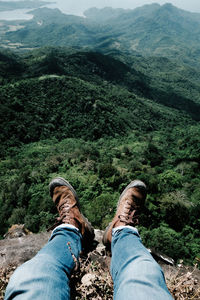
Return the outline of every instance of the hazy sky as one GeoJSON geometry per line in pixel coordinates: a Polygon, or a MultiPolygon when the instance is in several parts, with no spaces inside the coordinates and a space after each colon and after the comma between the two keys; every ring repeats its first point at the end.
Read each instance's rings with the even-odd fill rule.
{"type": "MultiPolygon", "coordinates": [[[[65,13],[70,14],[82,15],[85,10],[91,7],[104,8],[102,7],[110,6],[114,8],[128,8],[133,9],[137,7],[141,6],[145,4],[158,3],[160,4],[171,3],[176,6],[183,9],[194,12],[200,12],[200,0],[167,0],[169,1],[163,0],[107,0],[47,0],[45,1],[57,3],[49,6],[49,7],[53,8],[57,7],[65,13]]],[[[0,12],[0,19],[13,19],[30,18],[33,16],[25,14],[28,10],[17,10],[19,11],[0,12]]],[[[3,0],[9,2],[16,1],[20,1],[18,0],[3,0]]]]}
{"type": "Polygon", "coordinates": [[[170,1],[162,0],[153,0],[155,1],[149,0],[50,0],[51,2],[55,1],[60,8],[62,7],[62,10],[67,13],[74,13],[79,14],[85,10],[90,7],[96,7],[101,8],[107,6],[111,6],[115,8],[119,7],[122,8],[129,8],[133,9],[139,6],[141,6],[145,4],[156,3],[162,4],[167,3],[171,3],[176,6],[183,9],[196,12],[200,12],[200,0],[168,0],[170,1]]]}

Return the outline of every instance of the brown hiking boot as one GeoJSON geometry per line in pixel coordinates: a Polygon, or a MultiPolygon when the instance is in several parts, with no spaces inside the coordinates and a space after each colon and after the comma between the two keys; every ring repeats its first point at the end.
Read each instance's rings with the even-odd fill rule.
{"type": "Polygon", "coordinates": [[[55,225],[64,224],[68,224],[73,225],[80,230],[83,238],[83,248],[91,248],[91,245],[94,238],[94,231],[91,225],[85,217],[81,214],[80,209],[79,201],[76,192],[69,182],[64,179],[60,177],[57,177],[50,182],[49,186],[50,194],[52,198],[54,203],[56,204],[59,215],[58,219],[57,217],[58,223],[55,225]]]}
{"type": "Polygon", "coordinates": [[[117,211],[112,221],[108,226],[105,231],[103,238],[103,244],[109,248],[110,248],[111,244],[112,236],[112,229],[116,227],[123,226],[128,226],[126,225],[134,226],[138,224],[139,222],[139,214],[141,209],[144,205],[145,200],[146,196],[146,186],[142,181],[138,180],[134,180],[128,185],[122,193],[119,199],[117,207],[117,211]]]}

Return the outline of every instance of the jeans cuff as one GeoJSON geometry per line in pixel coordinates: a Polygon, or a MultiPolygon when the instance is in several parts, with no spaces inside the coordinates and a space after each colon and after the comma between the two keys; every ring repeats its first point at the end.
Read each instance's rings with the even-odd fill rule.
{"type": "Polygon", "coordinates": [[[55,228],[54,229],[52,232],[53,235],[54,231],[60,228],[64,228],[68,229],[68,228],[70,229],[74,229],[78,231],[79,233],[79,229],[73,225],[69,224],[63,224],[59,225],[55,228]]]}
{"type": "Polygon", "coordinates": [[[136,227],[133,227],[128,225],[126,226],[120,226],[116,227],[113,229],[112,230],[112,236],[114,236],[117,232],[127,228],[130,229],[139,236],[139,233],[136,227]]]}

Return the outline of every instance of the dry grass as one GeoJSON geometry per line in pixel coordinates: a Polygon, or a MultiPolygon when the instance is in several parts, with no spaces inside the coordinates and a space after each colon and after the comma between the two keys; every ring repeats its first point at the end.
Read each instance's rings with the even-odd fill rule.
{"type": "MultiPolygon", "coordinates": [[[[72,276],[71,285],[71,291],[72,293],[71,298],[74,300],[85,300],[83,299],[92,300],[109,300],[113,299],[113,285],[111,277],[109,273],[108,268],[105,263],[105,257],[100,256],[94,260],[94,255],[86,258],[82,258],[80,262],[80,270],[72,276]],[[104,266],[102,265],[104,261],[104,266]]],[[[195,267],[183,267],[181,268],[169,267],[166,273],[166,281],[169,289],[173,296],[175,300],[191,300],[200,299],[200,286],[199,288],[200,271],[195,267]]],[[[13,265],[8,266],[0,271],[0,300],[3,300],[4,292],[10,277],[16,268],[17,267],[13,265]]]]}
{"type": "Polygon", "coordinates": [[[80,271],[72,276],[72,280],[71,289],[72,293],[71,298],[74,300],[81,300],[85,299],[90,300],[109,300],[113,299],[113,285],[111,277],[108,270],[103,269],[101,263],[98,261],[94,262],[89,259],[81,259],[81,264],[80,271]]]}
{"type": "Polygon", "coordinates": [[[3,300],[4,299],[4,295],[6,287],[8,283],[9,279],[13,273],[16,268],[16,264],[15,266],[13,265],[11,265],[5,268],[2,268],[0,271],[0,300],[3,300]]]}
{"type": "Polygon", "coordinates": [[[199,270],[197,270],[197,266],[195,266],[192,271],[189,267],[187,269],[187,267],[183,269],[183,267],[177,270],[175,274],[171,278],[166,280],[169,289],[175,300],[186,300],[200,299],[200,286],[199,288],[200,277],[199,270]]]}

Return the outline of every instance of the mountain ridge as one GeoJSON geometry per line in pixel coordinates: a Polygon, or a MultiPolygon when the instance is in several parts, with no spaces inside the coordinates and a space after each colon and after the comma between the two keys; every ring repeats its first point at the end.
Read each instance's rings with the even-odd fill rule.
{"type": "Polygon", "coordinates": [[[54,46],[81,47],[87,48],[98,51],[119,50],[125,53],[133,54],[135,52],[147,56],[164,56],[174,60],[176,59],[185,64],[195,67],[199,65],[200,49],[199,43],[200,39],[200,31],[199,27],[200,21],[200,14],[196,13],[191,13],[177,8],[170,4],[161,5],[153,4],[138,8],[134,10],[113,9],[109,8],[87,10],[85,18],[76,16],[66,15],[62,13],[57,9],[40,8],[32,12],[34,16],[32,20],[18,23],[25,27],[15,31],[6,32],[3,38],[13,43],[22,43],[21,49],[29,47],[54,46]],[[49,21],[53,18],[53,22],[49,21]]]}

